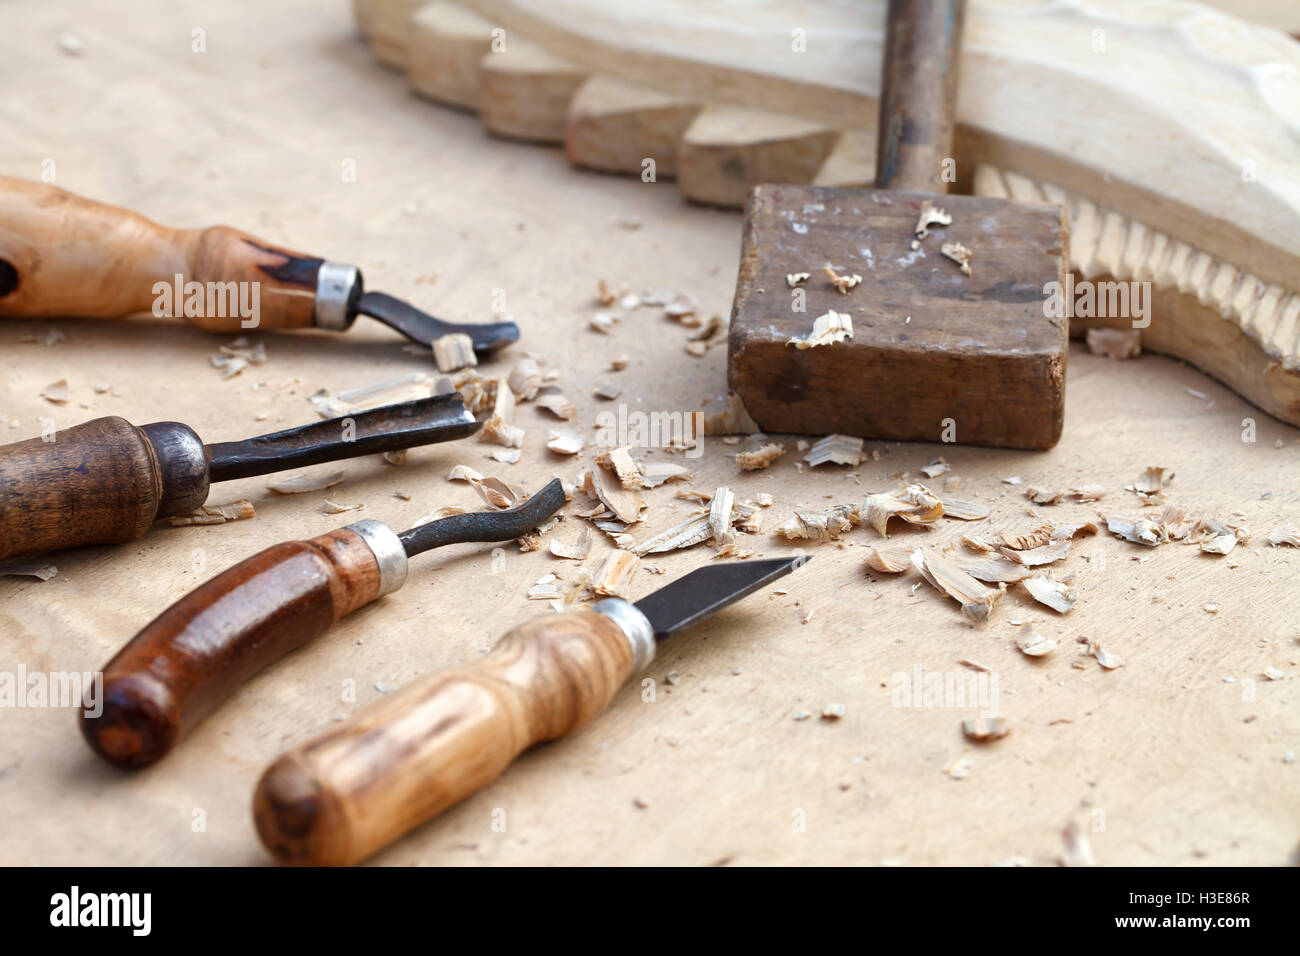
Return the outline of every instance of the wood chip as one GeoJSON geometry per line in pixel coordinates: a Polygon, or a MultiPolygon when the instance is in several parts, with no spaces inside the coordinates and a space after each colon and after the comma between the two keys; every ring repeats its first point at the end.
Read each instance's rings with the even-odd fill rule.
{"type": "Polygon", "coordinates": [[[942,254],[959,265],[961,272],[968,276],[972,274],[970,263],[973,254],[971,250],[959,242],[948,242],[941,246],[942,254]]]}
{"type": "Polygon", "coordinates": [[[1004,558],[987,554],[970,555],[962,553],[945,554],[950,562],[977,579],[986,583],[1014,583],[1030,576],[1034,573],[1032,568],[1009,561],[1004,558]]]}
{"type": "Polygon", "coordinates": [[[1141,330],[1131,329],[1096,327],[1086,330],[1086,342],[1091,353],[1117,360],[1124,360],[1141,356],[1141,330]]]}
{"type": "Polygon", "coordinates": [[[1036,548],[1020,550],[1005,547],[1000,550],[1004,557],[1018,564],[1032,567],[1050,564],[1065,559],[1069,554],[1072,542],[1070,538],[1056,540],[1036,548]]]}
{"type": "Polygon", "coordinates": [[[822,512],[797,512],[776,528],[773,533],[790,540],[813,540],[828,541],[837,539],[858,523],[858,511],[853,505],[839,505],[822,512]]]}
{"type": "Polygon", "coordinates": [[[1164,498],[1164,489],[1175,478],[1174,473],[1164,466],[1148,466],[1143,473],[1128,489],[1134,491],[1147,504],[1153,504],[1164,498]]]}
{"type": "Polygon", "coordinates": [[[1199,524],[1197,530],[1199,534],[1201,552],[1222,555],[1230,553],[1238,542],[1249,535],[1241,528],[1235,528],[1215,519],[1203,519],[1199,524]]]}
{"type": "Polygon", "coordinates": [[[720,404],[705,411],[703,429],[705,435],[756,434],[760,429],[746,410],[740,397],[734,393],[728,393],[720,404]]]}
{"type": "Polygon", "coordinates": [[[1104,650],[1098,641],[1090,643],[1090,653],[1095,657],[1099,664],[1103,669],[1110,670],[1116,669],[1124,666],[1125,662],[1117,655],[1104,650]]]}
{"type": "Polygon", "coordinates": [[[268,489],[279,494],[295,494],[323,490],[338,484],[344,479],[345,472],[340,470],[334,472],[317,474],[303,473],[289,477],[279,478],[267,484],[268,489]]]}
{"type": "Polygon", "coordinates": [[[807,272],[801,272],[799,273],[791,273],[786,275],[786,280],[789,287],[794,288],[803,284],[812,276],[807,272]]]}
{"type": "Polygon", "coordinates": [[[945,496],[942,500],[943,517],[970,521],[986,519],[990,513],[988,506],[962,499],[945,496]]]}
{"type": "Polygon", "coordinates": [[[944,513],[943,503],[922,485],[911,485],[899,492],[875,494],[867,497],[861,512],[861,521],[870,525],[883,536],[888,536],[887,526],[890,519],[897,517],[913,524],[928,526],[937,521],[944,513]]]}
{"type": "Polygon", "coordinates": [[[1063,847],[1060,859],[1061,866],[1072,867],[1095,867],[1097,863],[1083,829],[1074,821],[1070,821],[1062,831],[1063,847]]]}
{"type": "Polygon", "coordinates": [[[600,382],[594,387],[593,392],[594,396],[605,401],[613,401],[619,397],[622,390],[620,386],[606,382],[600,382]]]}
{"type": "Polygon", "coordinates": [[[833,434],[824,437],[813,444],[803,459],[811,468],[828,463],[856,466],[861,463],[863,452],[863,439],[847,435],[833,434]]]}
{"type": "Polygon", "coordinates": [[[479,434],[479,440],[514,448],[521,447],[525,434],[524,430],[511,423],[515,408],[514,394],[504,379],[491,379],[494,398],[491,415],[484,424],[479,434]]]}
{"type": "Polygon", "coordinates": [[[559,454],[570,455],[576,454],[581,451],[584,446],[584,440],[582,436],[570,430],[555,430],[550,432],[549,439],[546,446],[550,450],[559,454]]]}
{"type": "Polygon", "coordinates": [[[1025,534],[1010,534],[1002,532],[997,535],[1005,547],[1020,550],[1026,550],[1043,546],[1052,540],[1053,525],[1048,524],[1040,526],[1032,531],[1025,534]]]}
{"type": "Polygon", "coordinates": [[[495,449],[489,453],[489,457],[497,462],[509,464],[515,464],[520,460],[521,452],[516,449],[495,449]]]}
{"type": "Polygon", "coordinates": [[[655,488],[669,481],[682,480],[692,480],[693,475],[687,468],[678,464],[666,462],[648,462],[641,465],[641,481],[645,488],[655,488]]]}
{"type": "Polygon", "coordinates": [[[619,550],[610,553],[597,571],[591,583],[592,591],[599,595],[610,597],[618,597],[628,600],[631,595],[631,584],[640,563],[639,557],[627,551],[619,550]]]}
{"type": "Polygon", "coordinates": [[[614,325],[622,318],[618,313],[606,311],[597,311],[589,320],[589,327],[596,332],[607,335],[611,334],[614,325]]]}
{"type": "Polygon", "coordinates": [[[824,267],[824,271],[831,283],[840,294],[846,294],[854,288],[861,284],[862,280],[862,276],[857,274],[849,275],[843,275],[836,273],[832,267],[828,265],[824,267]]]}
{"type": "Polygon", "coordinates": [[[933,478],[938,477],[950,471],[950,467],[944,458],[940,457],[920,469],[923,474],[928,478],[933,478]]]}
{"type": "Polygon", "coordinates": [[[530,401],[536,398],[544,383],[544,379],[538,362],[534,358],[526,357],[519,360],[509,374],[506,380],[509,387],[519,401],[530,401]]]}
{"type": "Polygon", "coordinates": [[[233,503],[222,505],[205,505],[188,515],[167,517],[168,522],[174,526],[203,525],[221,524],[231,521],[253,518],[257,515],[250,500],[241,499],[233,503]]]}
{"type": "Polygon", "coordinates": [[[609,368],[612,371],[621,371],[627,368],[630,360],[627,356],[621,355],[611,360],[609,368]]]}
{"type": "Polygon", "coordinates": [[[625,489],[633,489],[645,487],[643,476],[639,465],[632,456],[629,446],[607,450],[596,458],[596,463],[614,472],[625,489]]]}
{"type": "Polygon", "coordinates": [[[560,587],[557,581],[557,576],[551,572],[539,578],[528,591],[527,596],[529,600],[550,600],[559,598],[561,594],[560,587]]]}
{"type": "Polygon", "coordinates": [[[903,547],[885,548],[873,547],[869,551],[865,560],[866,566],[872,570],[883,573],[894,574],[903,572],[912,567],[911,560],[912,549],[903,547]]]}
{"type": "Polygon", "coordinates": [[[561,558],[582,561],[589,556],[592,544],[588,527],[584,527],[575,543],[569,544],[561,541],[556,537],[551,537],[549,544],[549,551],[553,556],[561,558]]]}
{"type": "Polygon", "coordinates": [[[474,351],[472,338],[466,333],[450,333],[432,341],[432,351],[437,368],[444,373],[454,372],[467,367],[477,366],[477,358],[474,351]]]}
{"type": "Polygon", "coordinates": [[[467,465],[461,464],[454,466],[447,476],[447,481],[463,481],[470,482],[483,480],[484,476],[475,469],[467,465]]]}
{"type": "Polygon", "coordinates": [[[853,337],[852,319],[848,314],[829,311],[814,320],[813,329],[804,337],[791,337],[787,343],[801,350],[830,345],[853,337]]]}
{"type": "Polygon", "coordinates": [[[1038,602],[1062,614],[1066,613],[1074,607],[1078,599],[1077,591],[1072,587],[1043,575],[1035,575],[1020,582],[1029,594],[1038,602]]]}
{"type": "Polygon", "coordinates": [[[46,386],[41,390],[40,394],[44,399],[53,404],[62,405],[66,404],[70,401],[71,393],[66,379],[61,379],[56,382],[50,384],[46,386]]]}
{"type": "Polygon", "coordinates": [[[645,507],[645,502],[635,490],[624,487],[622,483],[612,469],[599,464],[588,472],[592,492],[618,520],[630,525],[640,521],[640,510],[645,507]]]}
{"type": "Polygon", "coordinates": [[[963,735],[973,741],[982,743],[1002,738],[1006,736],[1010,729],[1003,717],[981,717],[973,719],[964,719],[961,724],[963,735]]]}
{"type": "Polygon", "coordinates": [[[0,576],[25,577],[32,577],[42,581],[48,581],[57,575],[59,569],[55,565],[36,562],[15,562],[7,564],[0,565],[0,576]]]}
{"type": "Polygon", "coordinates": [[[924,239],[928,234],[930,225],[949,225],[952,221],[951,215],[941,208],[937,207],[929,200],[924,200],[921,204],[917,222],[914,228],[915,239],[924,239]]]}
{"type": "Polygon", "coordinates": [[[577,417],[577,409],[569,399],[559,392],[550,392],[540,396],[536,400],[536,404],[561,420],[571,421],[577,417]]]}
{"type": "Polygon", "coordinates": [[[1108,531],[1116,536],[1133,543],[1150,547],[1154,547],[1162,543],[1162,537],[1159,526],[1151,520],[1141,516],[1130,519],[1111,516],[1105,518],[1108,531]]]}
{"type": "Polygon", "coordinates": [[[1020,636],[1016,642],[1018,649],[1028,657],[1042,657],[1051,653],[1058,645],[1057,641],[1045,637],[1031,629],[1026,633],[1020,636]]]}
{"type": "Polygon", "coordinates": [[[708,520],[713,542],[720,547],[726,547],[734,544],[734,536],[731,532],[735,500],[734,493],[728,488],[724,486],[715,490],[711,502],[708,520]]]}
{"type": "Polygon", "coordinates": [[[633,553],[641,556],[654,553],[663,553],[689,547],[712,538],[712,531],[708,512],[690,517],[662,532],[634,545],[629,549],[633,553]]]}
{"type": "Polygon", "coordinates": [[[1006,586],[1002,583],[995,589],[985,585],[947,559],[932,550],[918,548],[911,555],[912,564],[927,582],[959,603],[963,614],[971,620],[980,623],[986,622],[994,606],[1006,591],[1006,586]]]}
{"type": "Polygon", "coordinates": [[[779,443],[767,442],[755,449],[739,453],[734,456],[737,466],[743,471],[753,471],[767,469],[771,464],[785,453],[785,446],[779,443]]]}
{"type": "Polygon", "coordinates": [[[1288,522],[1275,528],[1268,534],[1267,541],[1269,545],[1274,547],[1283,546],[1300,547],[1300,532],[1293,523],[1288,522]]]}
{"type": "Polygon", "coordinates": [[[327,498],[323,499],[321,512],[324,514],[335,514],[353,511],[364,510],[364,504],[343,504],[327,498]]]}

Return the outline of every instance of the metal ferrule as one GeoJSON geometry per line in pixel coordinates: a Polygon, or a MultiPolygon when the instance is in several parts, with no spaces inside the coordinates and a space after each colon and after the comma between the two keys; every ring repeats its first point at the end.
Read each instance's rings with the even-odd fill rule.
{"type": "Polygon", "coordinates": [[[159,422],[140,426],[139,430],[145,437],[152,451],[160,481],[158,517],[189,514],[203,505],[207,499],[210,479],[208,454],[204,444],[198,435],[188,426],[175,422],[159,422]]]}
{"type": "Polygon", "coordinates": [[[355,301],[360,298],[362,283],[360,271],[356,266],[323,260],[318,270],[314,317],[315,326],[326,330],[343,331],[349,328],[356,318],[355,301]]]}
{"type": "Polygon", "coordinates": [[[404,548],[397,534],[382,522],[368,519],[348,525],[344,529],[353,531],[369,546],[377,561],[380,573],[380,585],[377,597],[381,597],[398,589],[404,584],[408,571],[408,559],[404,548]]]}
{"type": "Polygon", "coordinates": [[[647,667],[655,655],[656,643],[652,627],[648,618],[632,604],[619,598],[607,598],[593,605],[592,610],[609,618],[615,622],[627,637],[632,650],[633,664],[631,673],[635,674],[647,667]]]}

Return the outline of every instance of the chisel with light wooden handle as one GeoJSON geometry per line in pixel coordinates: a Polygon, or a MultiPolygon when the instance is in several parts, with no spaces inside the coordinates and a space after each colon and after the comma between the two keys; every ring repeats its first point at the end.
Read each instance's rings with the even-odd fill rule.
{"type": "Polygon", "coordinates": [[[365,520],[311,539],[278,543],[237,564],[187,594],[138,633],[103,669],[102,706],[94,717],[82,711],[81,728],[89,745],[108,761],[124,768],[146,767],[165,756],[185,734],[249,678],[283,656],[317,638],[346,615],[400,588],[406,580],[409,557],[452,543],[509,541],[523,536],[556,513],[566,503],[561,481],[555,479],[514,509],[459,514],[429,522],[399,534],[377,520],[365,520]]]}
{"type": "Polygon", "coordinates": [[[454,440],[475,433],[482,425],[464,406],[461,396],[455,392],[381,407],[239,441],[206,444],[190,427],[178,422],[158,422],[137,427],[119,417],[100,418],[37,438],[0,446],[0,559],[77,546],[121,543],[142,537],[156,519],[191,514],[205,503],[211,483],[271,473],[297,467],[454,440]]]}
{"type": "Polygon", "coordinates": [[[494,780],[528,747],[572,733],[605,709],[624,682],[651,662],[657,642],[795,570],[808,559],[798,557],[712,564],[699,568],[634,604],[617,598],[603,600],[588,610],[562,613],[530,621],[506,633],[487,656],[471,664],[432,675],[385,698],[321,736],[281,756],[264,773],[254,793],[254,820],[265,846],[283,863],[342,866],[360,861],[494,780]]]}
{"type": "Polygon", "coordinates": [[[134,212],[84,198],[51,185],[0,176],[0,316],[118,318],[143,313],[183,318],[210,332],[240,332],[255,328],[273,330],[310,328],[345,332],[362,313],[380,321],[425,347],[445,334],[466,333],[478,354],[488,354],[520,338],[516,323],[455,324],[441,320],[385,293],[365,291],[360,269],[280,247],[224,225],[189,230],[164,227],[134,212]]]}

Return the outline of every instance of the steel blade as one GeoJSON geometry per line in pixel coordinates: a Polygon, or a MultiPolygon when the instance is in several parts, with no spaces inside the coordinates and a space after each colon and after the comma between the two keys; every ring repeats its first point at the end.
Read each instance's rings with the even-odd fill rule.
{"type": "Polygon", "coordinates": [[[470,336],[475,353],[486,355],[518,340],[520,336],[518,326],[513,322],[504,322],[481,324],[461,324],[444,321],[426,313],[395,297],[379,292],[366,292],[361,295],[356,311],[381,321],[417,343],[431,347],[434,340],[451,333],[462,333],[470,336]]]}
{"type": "Polygon", "coordinates": [[[637,602],[636,606],[649,620],[657,639],[661,640],[711,615],[802,566],[809,558],[805,554],[788,558],[736,561],[706,565],[687,574],[637,602]]]}
{"type": "Polygon", "coordinates": [[[555,514],[566,502],[563,486],[559,478],[555,478],[523,503],[507,510],[472,512],[454,515],[417,526],[399,535],[408,557],[452,543],[509,541],[522,537],[555,514]]]}

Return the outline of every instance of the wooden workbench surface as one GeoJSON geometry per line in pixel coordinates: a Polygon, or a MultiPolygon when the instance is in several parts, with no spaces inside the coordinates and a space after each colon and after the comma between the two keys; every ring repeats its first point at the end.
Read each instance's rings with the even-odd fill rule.
{"type": "MultiPolygon", "coordinates": [[[[1075,345],[1070,356],[1064,440],[1044,455],[932,445],[867,444],[881,455],[857,468],[796,469],[794,449],[768,471],[741,475],[718,438],[693,462],[694,487],[775,496],[765,521],[887,490],[942,453],[961,480],[961,495],[993,506],[988,522],[897,534],[901,543],[941,543],[965,531],[1028,530],[1042,518],[1095,517],[1097,504],[1031,508],[1007,475],[1047,488],[1095,481],[1109,488],[1101,510],[1140,511],[1127,485],[1151,464],[1176,471],[1167,499],[1196,515],[1241,520],[1255,536],[1225,559],[1173,544],[1149,551],[1107,536],[1084,539],[1068,562],[1083,596],[1069,616],[1057,616],[1013,589],[980,631],[927,584],[864,574],[870,528],[809,549],[815,559],[777,592],[762,593],[665,645],[651,668],[653,703],[633,681],[600,719],[573,737],[526,755],[504,778],[376,857],[385,864],[1055,863],[1065,823],[1077,821],[1101,864],[1283,864],[1300,842],[1300,710],[1299,554],[1264,543],[1274,525],[1300,521],[1300,437],[1194,370],[1158,356],[1108,362],[1075,345]],[[977,707],[897,707],[900,675],[966,673],[961,658],[991,667],[1010,736],[986,746],[967,742],[959,726],[977,707]],[[1030,625],[1062,646],[1042,662],[1020,655],[1014,637],[1030,625]],[[1127,664],[1105,672],[1075,638],[1098,640],[1127,664]],[[971,764],[963,780],[944,772],[965,752],[971,764]],[[819,719],[831,703],[844,705],[839,721],[819,719]],[[1255,420],[1256,441],[1242,442],[1245,418],[1255,420]]],[[[739,215],[684,205],[673,186],[580,173],[555,151],[486,138],[473,118],[420,103],[356,41],[345,3],[211,4],[157,0],[118,7],[14,0],[0,55],[23,91],[0,102],[0,173],[36,179],[52,159],[58,185],[180,227],[222,222],[363,269],[367,283],[455,320],[485,321],[500,289],[524,339],[488,370],[502,373],[527,350],[558,371],[586,432],[603,406],[590,392],[597,379],[617,380],[631,410],[689,411],[721,393],[725,349],[687,356],[685,330],[648,308],[628,314],[608,338],[588,330],[597,279],[633,289],[678,289],[697,295],[705,315],[729,312],[739,245],[739,215]],[[81,56],[60,50],[65,32],[84,42],[81,56]],[[611,374],[608,361],[626,352],[631,366],[611,374]]],[[[241,864],[267,861],[251,826],[250,793],[261,770],[282,750],[415,676],[481,654],[504,630],[548,608],[524,598],[529,585],[563,563],[547,554],[462,545],[416,559],[407,586],[256,678],[159,765],[131,776],[106,767],[82,744],[71,709],[0,710],[0,862],[14,864],[241,864]]],[[[529,404],[516,417],[529,433],[518,465],[496,464],[479,441],[412,451],[405,466],[355,460],[330,498],[366,506],[363,514],[321,514],[321,494],[273,496],[259,478],[216,487],[212,503],[251,498],[258,517],[222,526],[157,529],[133,545],[56,554],[54,579],[0,578],[0,670],[92,671],[165,606],[217,570],[269,544],[373,517],[400,528],[444,505],[479,506],[473,490],[443,479],[461,461],[532,491],[554,473],[571,480],[592,458],[559,459],[543,447],[554,420],[529,404]]],[[[215,442],[315,419],[308,397],[432,369],[394,334],[363,318],[349,334],[262,335],[269,361],[226,381],[207,359],[223,341],[176,322],[3,321],[0,345],[0,431],[8,442],[103,415],[186,422],[215,442]],[[38,393],[66,377],[73,399],[56,407],[38,393]],[[50,347],[21,341],[53,324],[66,338],[50,347]]],[[[634,597],[712,558],[703,546],[655,561],[668,575],[637,577],[634,597]]],[[[648,493],[647,528],[660,528],[688,511],[669,485],[648,493]]],[[[763,555],[790,551],[766,534],[742,542],[763,555]]]]}

